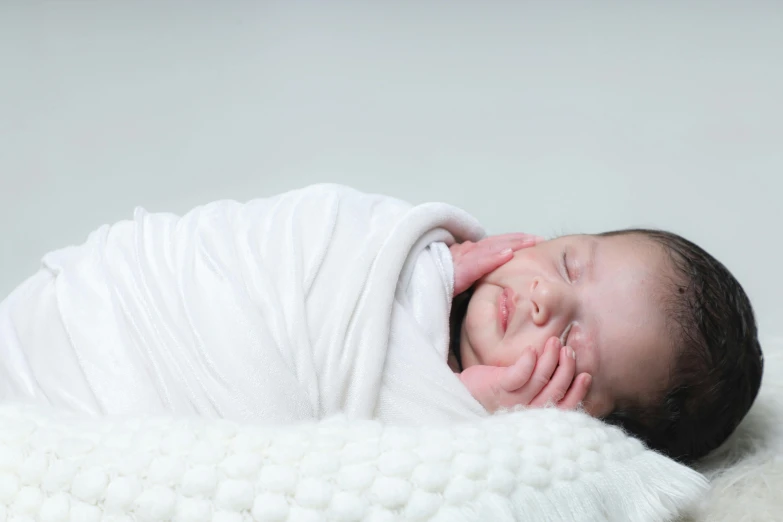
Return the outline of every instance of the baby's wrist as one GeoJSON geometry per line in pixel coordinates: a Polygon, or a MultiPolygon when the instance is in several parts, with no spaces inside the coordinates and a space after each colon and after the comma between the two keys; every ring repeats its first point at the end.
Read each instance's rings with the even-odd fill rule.
{"type": "Polygon", "coordinates": [[[497,410],[498,398],[498,389],[497,384],[499,376],[496,367],[480,365],[474,365],[457,374],[459,379],[472,395],[486,410],[491,411],[497,410]]]}

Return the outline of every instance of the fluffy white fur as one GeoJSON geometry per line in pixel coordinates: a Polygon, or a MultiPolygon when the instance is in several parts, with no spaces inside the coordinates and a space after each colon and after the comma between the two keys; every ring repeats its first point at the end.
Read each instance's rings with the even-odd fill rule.
{"type": "Polygon", "coordinates": [[[729,440],[697,467],[711,480],[711,488],[697,512],[688,522],[747,522],[779,521],[783,515],[783,427],[783,346],[771,346],[765,354],[765,373],[759,397],[745,420],[729,440]]]}

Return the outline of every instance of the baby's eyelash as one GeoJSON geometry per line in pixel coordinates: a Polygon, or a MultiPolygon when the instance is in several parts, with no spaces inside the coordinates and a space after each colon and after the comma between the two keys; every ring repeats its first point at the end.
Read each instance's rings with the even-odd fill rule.
{"type": "Polygon", "coordinates": [[[567,258],[567,250],[564,250],[563,253],[562,259],[566,277],[570,282],[571,277],[568,269],[567,258]]]}

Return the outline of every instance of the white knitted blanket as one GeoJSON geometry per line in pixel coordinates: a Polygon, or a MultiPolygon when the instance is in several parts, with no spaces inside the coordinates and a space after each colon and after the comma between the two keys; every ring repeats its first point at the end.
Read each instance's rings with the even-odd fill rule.
{"type": "Polygon", "coordinates": [[[588,521],[659,522],[671,519],[697,501],[706,484],[701,475],[643,447],[638,441],[582,413],[543,409],[495,415],[468,424],[422,427],[392,427],[376,421],[335,418],[294,426],[266,427],[204,419],[99,419],[5,404],[0,407],[0,520],[77,521],[81,522],[114,521],[325,521],[394,520],[576,522],[588,521]]]}
{"type": "Polygon", "coordinates": [[[196,415],[246,421],[287,422],[345,414],[352,418],[374,418],[397,423],[478,418],[486,414],[446,365],[448,342],[448,317],[453,287],[452,260],[444,242],[479,238],[484,231],[470,215],[449,205],[432,203],[415,207],[390,197],[364,194],[343,186],[319,185],[243,204],[221,200],[178,216],[137,210],[134,219],[99,228],[82,244],[45,255],[42,269],[0,304],[0,400],[28,401],[91,414],[159,414],[196,415]]]}

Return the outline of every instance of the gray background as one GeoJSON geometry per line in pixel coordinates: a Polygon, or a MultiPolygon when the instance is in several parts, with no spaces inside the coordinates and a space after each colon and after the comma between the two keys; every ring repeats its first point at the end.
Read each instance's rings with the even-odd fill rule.
{"type": "Polygon", "coordinates": [[[178,212],[219,197],[245,200],[320,181],[340,182],[418,202],[439,199],[467,208],[493,232],[519,230],[547,234],[599,231],[628,226],[657,226],[679,232],[701,244],[726,263],[750,292],[767,346],[783,343],[783,284],[780,195],[783,188],[783,2],[498,2],[294,2],[48,2],[0,0],[0,294],[5,294],[36,268],[43,252],[81,240],[98,225],[131,216],[134,206],[178,212]]]}

